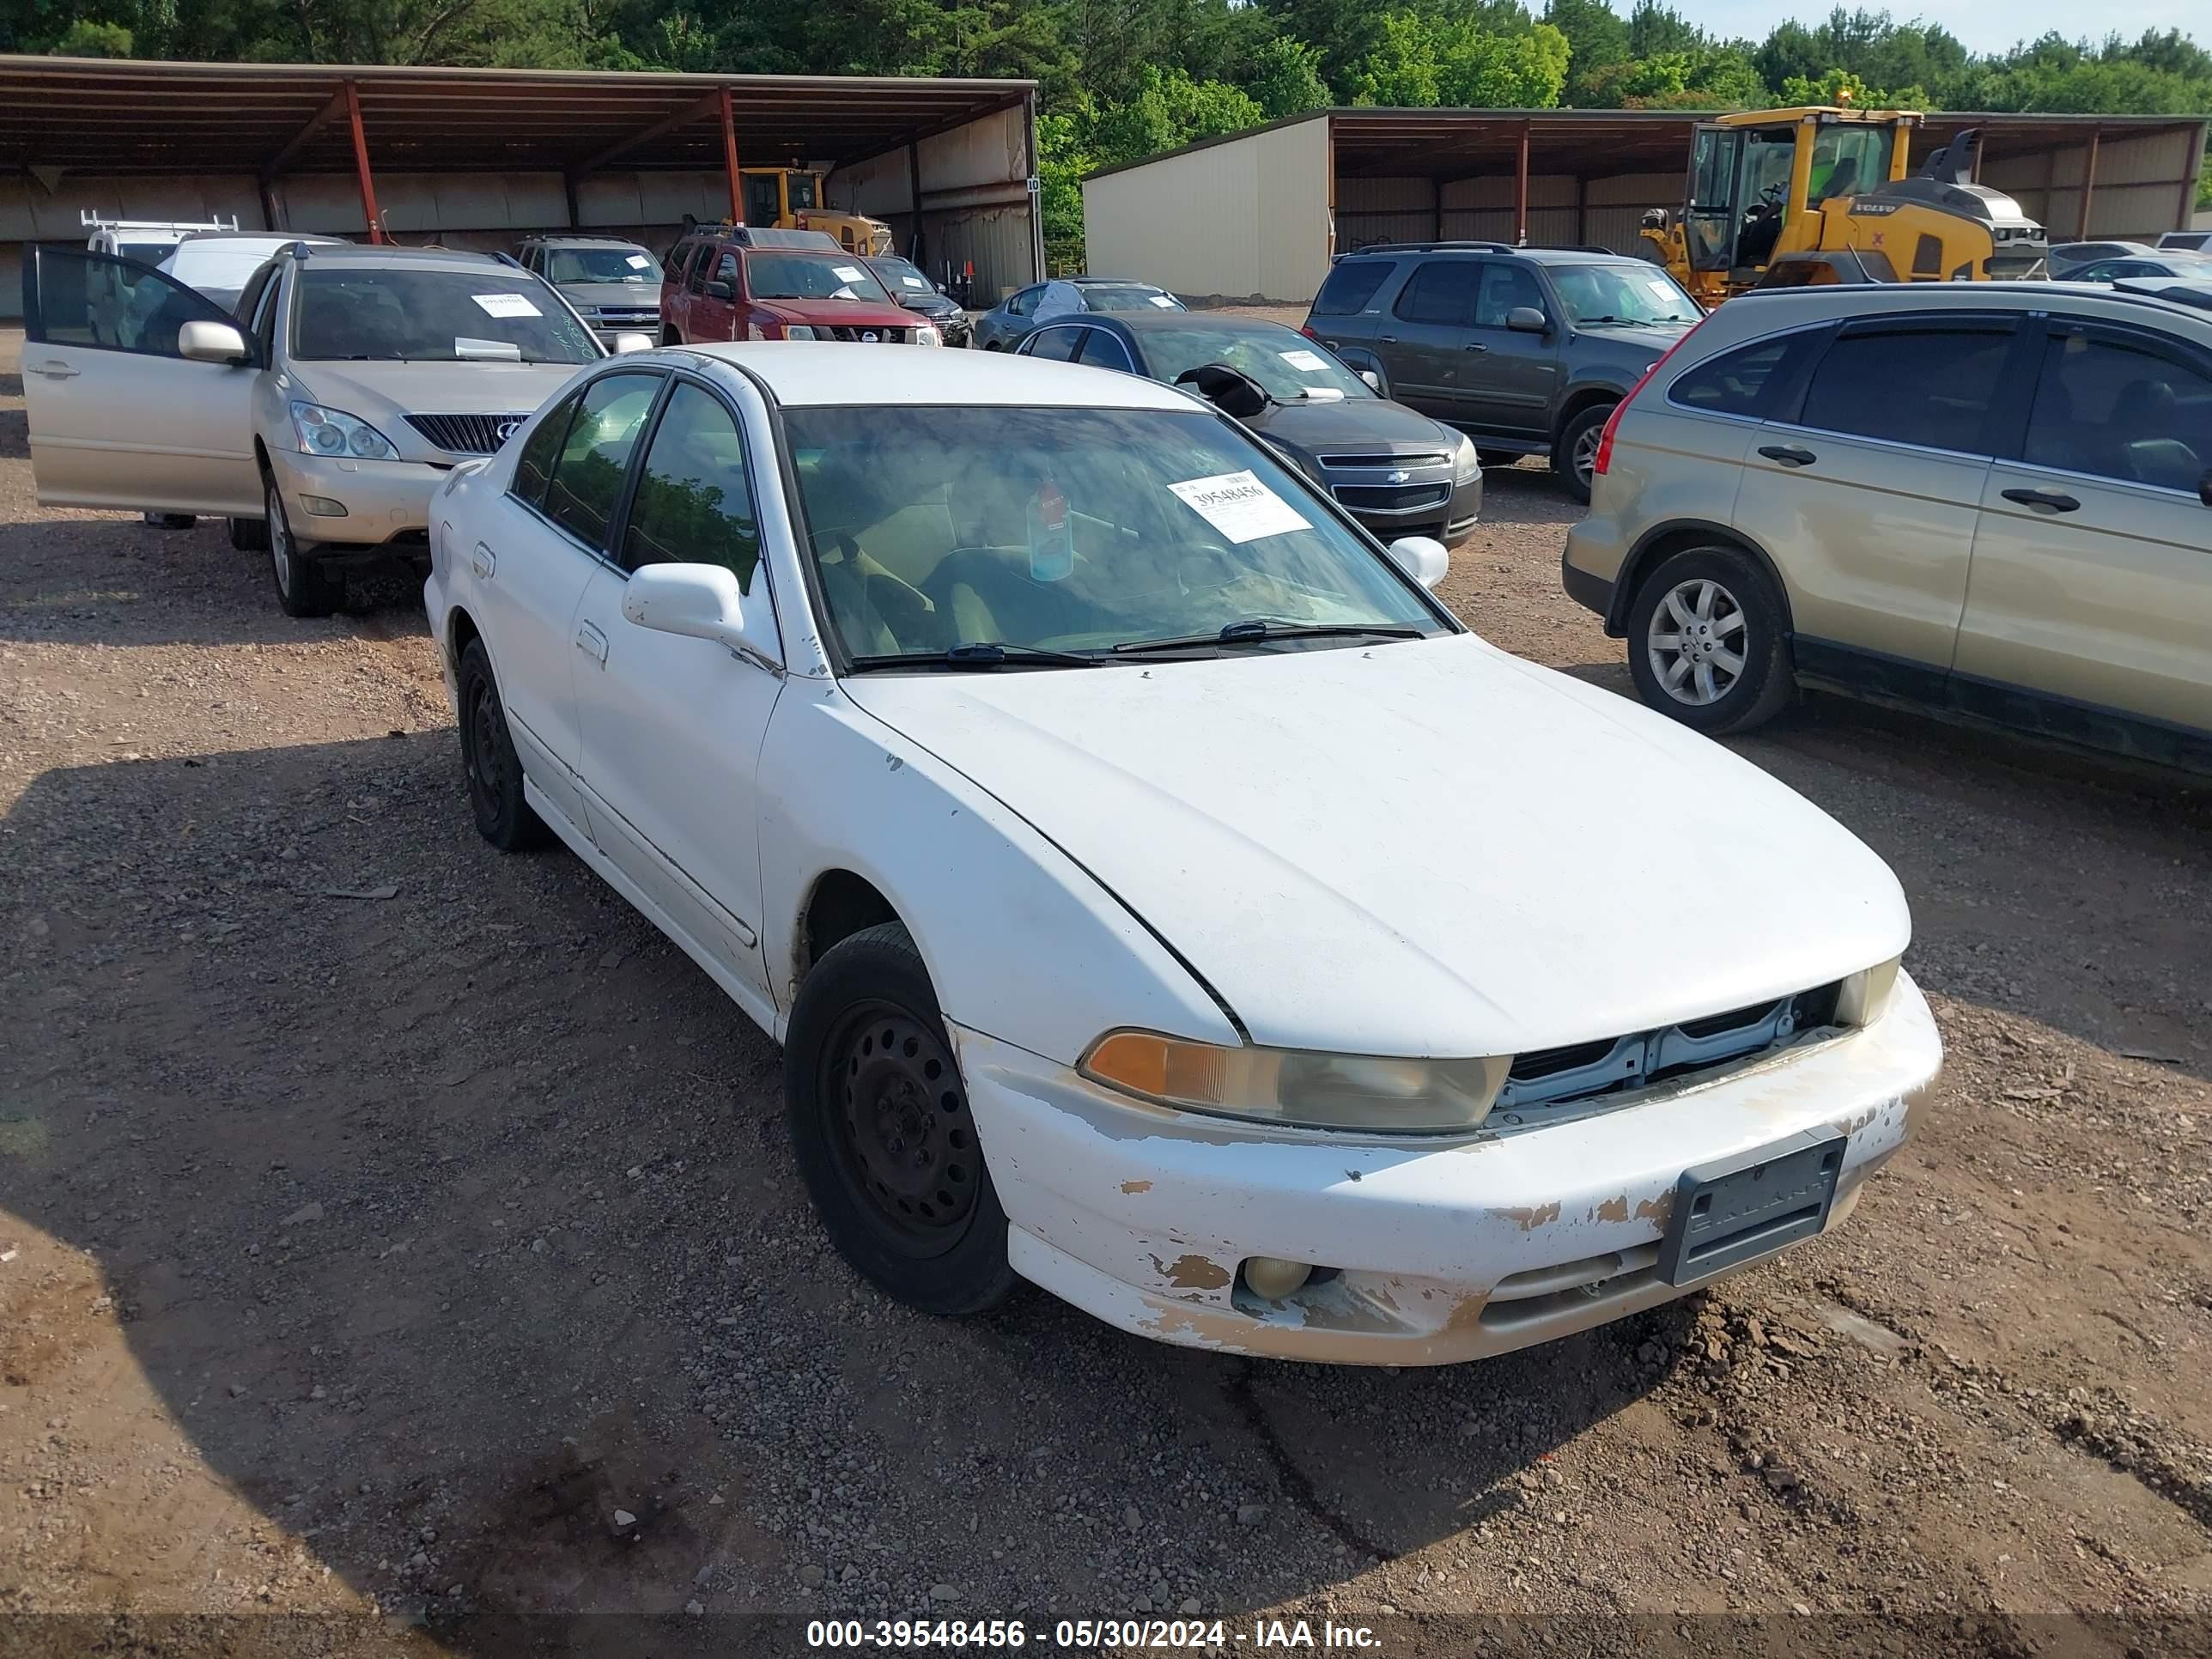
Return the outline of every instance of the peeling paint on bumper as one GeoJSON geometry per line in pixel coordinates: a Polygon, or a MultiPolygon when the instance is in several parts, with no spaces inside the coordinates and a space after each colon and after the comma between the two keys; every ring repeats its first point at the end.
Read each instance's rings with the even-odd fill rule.
{"type": "Polygon", "coordinates": [[[1683,1169],[1820,1128],[1849,1136],[1831,1228],[1855,1209],[1865,1178],[1905,1142],[1914,1111],[1941,1066],[1941,1039],[1918,988],[1901,974],[1890,1010],[1875,1027],[1761,1059],[1621,1109],[1534,1130],[1445,1142],[1299,1134],[1145,1107],[1091,1085],[1066,1067],[964,1027],[952,1027],[992,1179],[1011,1220],[1010,1260],[1024,1277],[1112,1324],[1158,1340],[1243,1354],[1324,1362],[1422,1365],[1472,1359],[1564,1336],[1684,1295],[1656,1274],[1657,1249],[1683,1169]],[[1238,1265],[1259,1255],[1334,1269],[1280,1303],[1259,1302],[1238,1282],[1238,1265]]]}

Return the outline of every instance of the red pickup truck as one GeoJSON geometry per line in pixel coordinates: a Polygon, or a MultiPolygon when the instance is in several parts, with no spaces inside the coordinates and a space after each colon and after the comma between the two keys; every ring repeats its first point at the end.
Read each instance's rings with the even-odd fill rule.
{"type": "Polygon", "coordinates": [[[722,226],[697,228],[681,239],[665,259],[660,304],[663,344],[693,343],[732,340],[820,339],[940,345],[939,331],[900,307],[858,257],[844,252],[825,233],[722,226]]]}

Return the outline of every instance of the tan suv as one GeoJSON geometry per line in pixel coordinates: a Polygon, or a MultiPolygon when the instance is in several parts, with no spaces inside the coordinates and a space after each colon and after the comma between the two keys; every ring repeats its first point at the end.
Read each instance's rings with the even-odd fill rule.
{"type": "Polygon", "coordinates": [[[1617,409],[1600,442],[1590,514],[1568,535],[1564,587],[1626,641],[1635,685],[1649,704],[1708,734],[1742,731],[1776,714],[1798,683],[1951,712],[2124,753],[2212,772],[2212,314],[2154,297],[2069,283],[1802,288],[1733,300],[1696,327],[1617,409]]]}

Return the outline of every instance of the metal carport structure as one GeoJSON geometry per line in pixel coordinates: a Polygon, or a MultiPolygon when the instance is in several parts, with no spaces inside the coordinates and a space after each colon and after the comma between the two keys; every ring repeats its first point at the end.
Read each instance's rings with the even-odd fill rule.
{"type": "MultiPolygon", "coordinates": [[[[1650,207],[1680,208],[1695,112],[1346,108],[1317,112],[1089,175],[1085,181],[1087,264],[1094,273],[1147,278],[1184,293],[1304,302],[1317,287],[1330,253],[1377,241],[1457,238],[1637,249],[1637,227],[1650,207]]],[[[2188,224],[2204,150],[2203,117],[1939,112],[1928,114],[1912,137],[1914,162],[1970,126],[1983,131],[1979,181],[2011,194],[2058,239],[2150,235],[2188,224]]]]}
{"type": "Polygon", "coordinates": [[[831,204],[884,218],[907,246],[918,228],[931,265],[975,264],[978,292],[988,295],[1035,279],[1042,258],[1035,197],[1035,83],[1012,80],[754,76],[143,61],[0,56],[0,261],[28,240],[81,240],[80,209],[143,219],[237,215],[242,227],[504,246],[527,231],[576,228],[635,234],[673,231],[686,213],[705,220],[741,216],[740,167],[798,163],[828,167],[831,204]]]}

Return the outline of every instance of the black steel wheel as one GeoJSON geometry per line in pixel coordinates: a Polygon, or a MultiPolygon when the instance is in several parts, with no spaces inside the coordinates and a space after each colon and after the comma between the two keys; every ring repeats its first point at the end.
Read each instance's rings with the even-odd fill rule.
{"type": "Polygon", "coordinates": [[[1002,1301],[1015,1280],[1006,1257],[1006,1220],[989,1177],[962,1076],[922,961],[905,928],[893,922],[861,930],[827,951],[803,981],[787,1038],[784,1084],[794,1151],[815,1205],[838,1249],[854,1267],[902,1303],[942,1316],[975,1313],[1002,1301]]]}
{"type": "Polygon", "coordinates": [[[510,734],[488,655],[480,641],[471,641],[464,652],[457,677],[459,689],[459,734],[470,801],[476,824],[483,838],[502,851],[522,851],[541,845],[546,838],[546,828],[525,798],[523,770],[510,734]]]}

